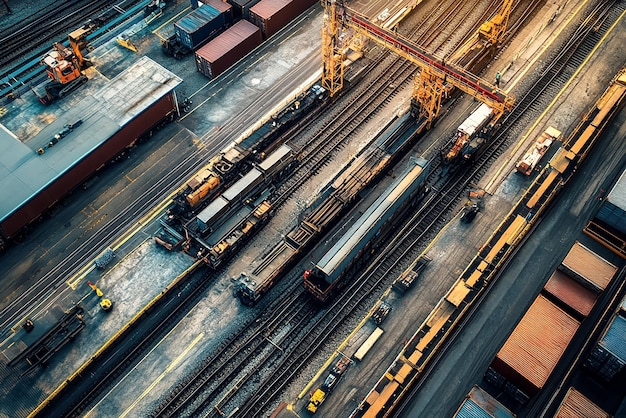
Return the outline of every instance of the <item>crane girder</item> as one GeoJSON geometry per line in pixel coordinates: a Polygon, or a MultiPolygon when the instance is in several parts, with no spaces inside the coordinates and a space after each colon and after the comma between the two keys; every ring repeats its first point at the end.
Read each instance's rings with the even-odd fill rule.
{"type": "MultiPolygon", "coordinates": [[[[325,9],[324,24],[322,30],[322,52],[323,56],[322,85],[333,95],[343,87],[343,58],[337,44],[341,30],[350,28],[359,34],[378,43],[420,67],[423,72],[416,79],[414,97],[421,105],[420,115],[427,118],[429,124],[438,115],[442,96],[446,90],[445,85],[451,85],[485,103],[493,109],[495,121],[505,112],[513,108],[514,99],[495,87],[460,67],[448,64],[425,51],[404,38],[369,22],[367,18],[345,7],[342,0],[321,0],[325,9]]],[[[512,4],[512,0],[505,1],[512,4]]]]}
{"type": "Polygon", "coordinates": [[[494,110],[495,114],[501,114],[513,107],[514,100],[499,89],[461,68],[447,64],[398,35],[387,31],[370,23],[363,17],[354,14],[345,20],[344,24],[398,54],[423,69],[428,68],[429,78],[436,77],[485,103],[494,110]]]}

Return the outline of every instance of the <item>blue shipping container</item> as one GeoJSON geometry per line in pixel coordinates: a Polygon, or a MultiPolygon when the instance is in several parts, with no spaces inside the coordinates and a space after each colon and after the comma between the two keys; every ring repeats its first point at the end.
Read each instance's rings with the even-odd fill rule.
{"type": "Polygon", "coordinates": [[[232,23],[232,7],[226,3],[220,3],[224,5],[224,10],[221,11],[210,5],[205,4],[190,13],[174,24],[176,36],[179,42],[192,49],[196,49],[220,33],[232,23]]]}

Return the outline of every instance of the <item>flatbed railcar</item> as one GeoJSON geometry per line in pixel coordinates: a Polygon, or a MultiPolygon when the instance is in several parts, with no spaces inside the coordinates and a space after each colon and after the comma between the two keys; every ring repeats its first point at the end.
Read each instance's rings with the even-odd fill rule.
{"type": "Polygon", "coordinates": [[[374,250],[379,243],[391,232],[398,221],[412,204],[421,199],[427,192],[426,181],[430,169],[429,161],[423,158],[417,158],[412,163],[409,169],[394,181],[390,187],[373,203],[317,263],[313,269],[304,271],[304,286],[307,292],[320,302],[327,302],[345,283],[346,279],[368,253],[374,250]]]}
{"type": "Polygon", "coordinates": [[[494,112],[489,106],[483,103],[469,115],[467,119],[458,127],[455,137],[446,145],[442,151],[443,161],[449,164],[455,164],[464,161],[470,162],[473,159],[476,152],[483,148],[489,139],[493,124],[494,112]]]}
{"type": "Polygon", "coordinates": [[[417,122],[417,128],[409,112],[406,114],[389,122],[375,141],[358,156],[323,189],[318,199],[309,207],[300,223],[295,227],[279,242],[253,261],[249,270],[243,272],[236,278],[233,290],[234,296],[239,298],[244,305],[253,306],[278,282],[282,279],[288,270],[293,267],[308,250],[360,199],[362,191],[378,179],[419,136],[425,126],[421,120],[417,122]]]}

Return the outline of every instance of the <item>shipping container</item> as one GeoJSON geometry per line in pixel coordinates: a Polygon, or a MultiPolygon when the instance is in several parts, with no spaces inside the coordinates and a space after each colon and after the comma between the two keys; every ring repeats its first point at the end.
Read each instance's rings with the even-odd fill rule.
{"type": "Polygon", "coordinates": [[[626,234],[626,171],[624,171],[617,182],[609,193],[599,210],[595,218],[600,221],[605,225],[617,231],[622,234],[626,234]]]}
{"type": "Polygon", "coordinates": [[[245,19],[249,19],[249,9],[258,3],[261,0],[227,0],[227,2],[233,6],[233,13],[235,17],[241,17],[245,19]]]}
{"type": "Polygon", "coordinates": [[[588,316],[597,299],[597,294],[579,283],[560,270],[555,270],[544,288],[544,292],[551,295],[567,307],[570,308],[583,318],[588,316]]]}
{"type": "Polygon", "coordinates": [[[260,29],[251,23],[245,20],[241,20],[230,28],[218,36],[196,52],[196,63],[198,71],[208,77],[213,78],[218,76],[261,44],[262,38],[260,29]]]}
{"type": "Polygon", "coordinates": [[[574,388],[570,387],[565,397],[561,403],[554,417],[555,418],[609,418],[610,415],[586,397],[580,392],[574,388]]]}
{"type": "Polygon", "coordinates": [[[201,46],[220,33],[229,26],[233,22],[232,6],[218,0],[203,0],[207,4],[202,4],[196,9],[178,21],[174,23],[175,32],[177,40],[188,48],[195,49],[201,46]]]}
{"type": "Polygon", "coordinates": [[[584,365],[593,370],[601,376],[604,380],[609,381],[618,373],[623,369],[626,362],[626,318],[616,315],[605,332],[603,337],[594,348],[584,365]]]}
{"type": "Polygon", "coordinates": [[[254,24],[260,28],[265,39],[270,37],[282,29],[298,16],[310,7],[318,2],[318,0],[262,0],[249,9],[249,20],[254,24]]]}
{"type": "Polygon", "coordinates": [[[490,367],[529,397],[533,396],[543,387],[580,325],[577,320],[543,296],[539,295],[527,311],[494,359],[490,367]]]}
{"type": "Polygon", "coordinates": [[[558,268],[565,272],[571,277],[578,280],[583,284],[597,291],[601,291],[605,289],[616,272],[618,268],[580,243],[576,242],[558,268]]]}
{"type": "Polygon", "coordinates": [[[514,414],[492,396],[479,387],[475,385],[466,397],[454,416],[454,418],[515,418],[514,414]]]}

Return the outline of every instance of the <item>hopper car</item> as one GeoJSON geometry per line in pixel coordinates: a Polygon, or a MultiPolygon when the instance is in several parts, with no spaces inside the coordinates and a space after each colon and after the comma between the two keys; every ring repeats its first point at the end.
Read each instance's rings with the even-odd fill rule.
{"type": "Polygon", "coordinates": [[[490,138],[490,134],[493,127],[492,121],[494,116],[493,110],[487,105],[483,103],[474,111],[470,115],[458,128],[455,136],[446,146],[442,151],[443,161],[450,164],[462,162],[471,162],[477,152],[481,150],[487,143],[490,138]]]}
{"type": "Polygon", "coordinates": [[[254,260],[248,270],[243,272],[236,278],[233,293],[245,306],[254,306],[299,260],[337,221],[359,201],[362,192],[386,172],[422,132],[421,125],[415,128],[415,122],[408,112],[403,116],[390,121],[377,137],[374,142],[359,155],[343,170],[334,177],[320,193],[318,198],[308,207],[300,223],[295,227],[279,242],[254,260]]]}
{"type": "Polygon", "coordinates": [[[327,302],[341,287],[345,286],[347,277],[367,258],[365,255],[375,250],[403,216],[409,208],[423,197],[427,192],[426,182],[429,172],[429,161],[423,158],[417,158],[411,162],[409,169],[395,180],[385,191],[358,219],[321,258],[312,269],[304,272],[304,286],[307,292],[320,302],[327,302]]]}

